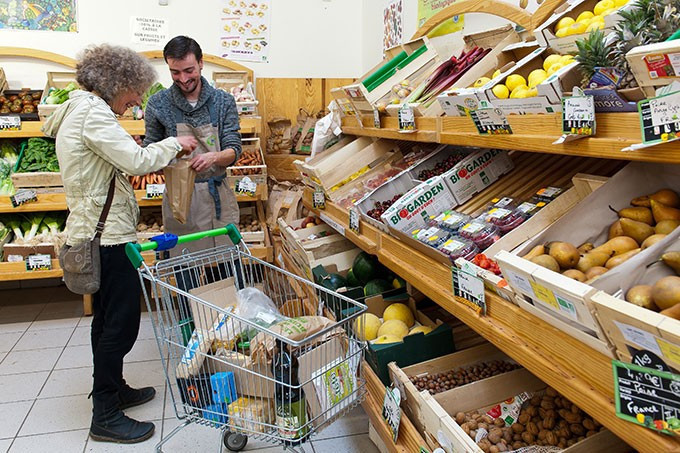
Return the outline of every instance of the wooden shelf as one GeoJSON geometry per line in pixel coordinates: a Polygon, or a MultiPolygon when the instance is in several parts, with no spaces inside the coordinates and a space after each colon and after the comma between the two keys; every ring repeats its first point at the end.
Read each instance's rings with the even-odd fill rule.
{"type": "Polygon", "coordinates": [[[343,117],[343,131],[348,134],[414,141],[429,142],[463,146],[476,146],[555,154],[593,157],[637,161],[680,163],[680,142],[669,143],[631,152],[623,152],[622,149],[634,144],[641,143],[639,117],[637,113],[599,113],[597,117],[597,136],[559,145],[553,145],[554,141],[561,136],[561,114],[508,115],[508,121],[513,131],[513,135],[480,136],[470,118],[464,117],[416,118],[418,130],[415,134],[402,134],[398,132],[397,119],[393,117],[382,117],[382,129],[373,128],[373,117],[363,116],[362,121],[364,128],[359,127],[355,117],[343,117]]]}
{"type": "Polygon", "coordinates": [[[0,281],[30,280],[52,278],[60,278],[63,276],[63,272],[60,267],[58,259],[52,259],[52,270],[43,270],[27,271],[25,262],[0,262],[0,281]]]}
{"type": "MultiPolygon", "coordinates": [[[[370,244],[377,244],[377,256],[382,263],[521,364],[531,372],[564,395],[633,447],[642,452],[680,451],[680,441],[617,418],[615,414],[613,381],[611,360],[593,349],[516,306],[491,293],[486,293],[488,316],[481,317],[460,302],[452,293],[450,267],[437,262],[362,221],[362,233],[360,238],[348,233],[346,237],[362,249],[370,244]]],[[[347,215],[337,215],[339,209],[327,200],[327,210],[321,211],[315,210],[316,214],[329,216],[349,231],[347,215]]],[[[307,189],[303,201],[308,208],[313,210],[311,190],[307,189]]],[[[375,253],[374,247],[368,247],[365,251],[375,253]]]]}

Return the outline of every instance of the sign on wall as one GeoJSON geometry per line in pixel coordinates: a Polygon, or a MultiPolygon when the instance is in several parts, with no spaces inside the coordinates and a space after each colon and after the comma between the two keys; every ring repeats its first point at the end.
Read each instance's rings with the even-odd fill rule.
{"type": "Polygon", "coordinates": [[[140,44],[152,46],[155,48],[163,48],[169,39],[169,25],[168,20],[160,18],[140,17],[131,17],[130,24],[131,42],[134,44],[140,44]]]}
{"type": "Polygon", "coordinates": [[[219,47],[221,57],[233,60],[263,62],[268,61],[268,52],[270,44],[271,12],[271,0],[240,1],[236,0],[221,0],[219,47]]]}
{"type": "Polygon", "coordinates": [[[14,0],[0,0],[0,29],[33,30],[54,31],[77,32],[77,0],[31,0],[30,2],[14,0]]]}
{"type": "MultiPolygon", "coordinates": [[[[443,9],[453,4],[457,0],[418,0],[418,28],[422,27],[427,20],[443,9]]],[[[464,15],[459,15],[448,19],[432,30],[427,36],[432,37],[440,36],[456,32],[462,30],[464,27],[464,15]]]]}
{"type": "Polygon", "coordinates": [[[384,28],[383,45],[383,51],[402,43],[403,27],[403,7],[402,0],[391,0],[388,5],[384,8],[383,17],[384,28]]]}

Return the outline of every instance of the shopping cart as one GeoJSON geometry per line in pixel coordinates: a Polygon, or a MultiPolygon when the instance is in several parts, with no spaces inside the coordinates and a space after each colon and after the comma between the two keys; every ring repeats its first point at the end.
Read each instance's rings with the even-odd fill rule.
{"type": "Polygon", "coordinates": [[[128,243],[126,252],[133,265],[138,269],[176,415],[183,422],[157,444],[156,451],[161,453],[163,445],[183,428],[192,423],[218,428],[223,432],[219,452],[223,446],[232,451],[241,451],[250,437],[301,451],[309,438],[360,403],[367,392],[360,365],[365,344],[354,328],[354,320],[366,310],[366,306],[251,256],[234,224],[223,228],[183,236],[161,235],[144,244],[128,243]],[[142,252],[156,250],[156,255],[187,242],[227,234],[235,246],[222,246],[156,261],[152,266],[146,264],[142,252]]]}

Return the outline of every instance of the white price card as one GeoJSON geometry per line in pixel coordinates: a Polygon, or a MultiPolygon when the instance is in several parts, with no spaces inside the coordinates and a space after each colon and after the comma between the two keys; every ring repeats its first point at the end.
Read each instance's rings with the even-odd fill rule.
{"type": "Polygon", "coordinates": [[[380,115],[379,111],[376,109],[374,109],[373,112],[374,127],[378,129],[380,129],[381,128],[380,115]]]}
{"type": "Polygon", "coordinates": [[[416,132],[416,128],[415,117],[412,107],[407,103],[401,106],[398,112],[399,133],[411,133],[416,132]]]}
{"type": "Polygon", "coordinates": [[[314,192],[313,195],[313,205],[315,209],[325,209],[326,206],[325,197],[323,190],[317,188],[314,192]]]}
{"type": "Polygon", "coordinates": [[[344,236],[345,236],[345,227],[324,213],[320,213],[320,219],[324,222],[330,226],[340,234],[344,236]]]}
{"type": "Polygon", "coordinates": [[[562,117],[562,130],[563,134],[582,136],[595,136],[596,128],[595,107],[594,96],[593,95],[582,96],[566,97],[562,99],[563,106],[562,117]]]}
{"type": "Polygon", "coordinates": [[[26,261],[26,271],[47,270],[52,270],[52,265],[51,256],[47,254],[36,254],[27,256],[26,261]]]}
{"type": "Polygon", "coordinates": [[[501,109],[491,107],[489,108],[481,108],[468,113],[480,135],[494,135],[513,134],[512,130],[505,115],[501,109]]]}
{"type": "Polygon", "coordinates": [[[162,198],[165,190],[165,184],[148,184],[146,187],[146,198],[151,199],[158,199],[162,198]]]}
{"type": "Polygon", "coordinates": [[[18,116],[0,116],[0,131],[21,130],[21,118],[18,116]]]}
{"type": "Polygon", "coordinates": [[[352,231],[358,234],[360,233],[360,215],[357,208],[352,206],[349,210],[349,226],[352,231]]]}
{"type": "Polygon", "coordinates": [[[401,416],[400,401],[400,393],[397,388],[391,389],[386,387],[385,399],[384,399],[382,415],[383,419],[386,423],[392,433],[394,443],[398,442],[397,441],[401,416]]]}
{"type": "Polygon", "coordinates": [[[246,175],[245,177],[237,181],[236,186],[236,193],[251,196],[255,196],[257,189],[257,184],[248,177],[246,175]]]}
{"type": "Polygon", "coordinates": [[[26,203],[33,202],[38,200],[37,193],[35,190],[29,189],[18,189],[14,195],[10,197],[11,202],[14,207],[18,207],[26,203]]]}
{"type": "Polygon", "coordinates": [[[451,268],[452,276],[452,282],[453,292],[455,296],[459,297],[461,302],[473,309],[476,313],[486,315],[485,290],[484,280],[476,275],[474,268],[469,268],[470,272],[454,267],[451,268]]]}

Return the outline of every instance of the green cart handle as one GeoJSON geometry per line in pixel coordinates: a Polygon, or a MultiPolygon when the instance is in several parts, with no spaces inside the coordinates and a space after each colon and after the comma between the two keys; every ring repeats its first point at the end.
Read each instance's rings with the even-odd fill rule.
{"type": "Polygon", "coordinates": [[[172,248],[177,245],[195,241],[210,237],[214,237],[222,235],[228,235],[234,245],[238,245],[242,241],[242,237],[235,224],[229,224],[221,228],[172,237],[171,235],[171,240],[165,241],[150,241],[142,244],[136,243],[127,243],[125,249],[127,257],[132,263],[135,268],[139,268],[144,261],[144,259],[140,253],[152,250],[166,250],[172,248]]]}

